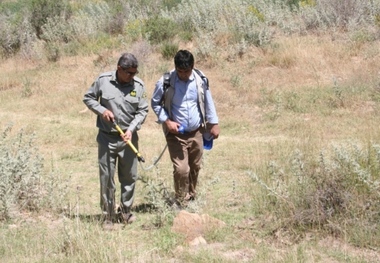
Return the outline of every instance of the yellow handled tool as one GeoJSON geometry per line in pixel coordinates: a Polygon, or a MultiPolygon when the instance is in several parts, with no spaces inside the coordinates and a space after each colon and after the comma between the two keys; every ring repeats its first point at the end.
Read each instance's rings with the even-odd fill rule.
{"type": "MultiPolygon", "coordinates": [[[[135,147],[130,140],[127,140],[127,143],[129,146],[134,152],[137,155],[138,161],[145,162],[145,160],[139,152],[135,147]]],[[[121,135],[124,135],[124,133],[120,127],[115,123],[117,122],[114,122],[115,127],[121,135]]]]}

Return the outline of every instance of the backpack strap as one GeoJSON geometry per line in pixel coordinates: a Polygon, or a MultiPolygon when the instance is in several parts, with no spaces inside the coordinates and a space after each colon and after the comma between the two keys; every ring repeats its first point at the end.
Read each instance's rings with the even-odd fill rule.
{"type": "Polygon", "coordinates": [[[166,90],[170,85],[170,72],[165,72],[163,76],[164,90],[165,92],[166,90]]]}
{"type": "Polygon", "coordinates": [[[207,89],[209,88],[209,81],[207,77],[198,69],[194,68],[194,70],[202,79],[206,85],[207,89]]]}
{"type": "MultiPolygon", "coordinates": [[[[171,80],[170,78],[171,76],[171,72],[165,72],[163,76],[163,94],[160,103],[163,106],[165,102],[165,96],[168,88],[170,87],[171,83],[170,84],[171,80]]],[[[201,78],[206,85],[206,89],[210,88],[209,87],[209,81],[207,77],[198,69],[194,68],[194,70],[201,78]]]]}
{"type": "Polygon", "coordinates": [[[170,86],[170,72],[165,72],[163,76],[163,94],[161,98],[160,104],[163,105],[164,105],[165,98],[165,94],[167,90],[170,86]]]}

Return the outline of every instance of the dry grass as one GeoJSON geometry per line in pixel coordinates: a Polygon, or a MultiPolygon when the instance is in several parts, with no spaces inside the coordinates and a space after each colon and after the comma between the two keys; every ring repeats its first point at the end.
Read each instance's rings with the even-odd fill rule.
{"type": "MultiPolygon", "coordinates": [[[[36,132],[39,147],[46,160],[46,171],[54,165],[55,173],[68,180],[71,196],[67,210],[72,217],[40,215],[29,216],[11,225],[2,224],[1,228],[4,238],[0,246],[0,253],[7,262],[40,262],[67,261],[70,257],[82,262],[195,262],[217,261],[232,262],[238,260],[249,262],[376,262],[380,259],[377,249],[371,250],[354,248],[343,238],[320,237],[316,232],[294,239],[293,234],[280,229],[273,233],[264,232],[278,224],[270,214],[258,214],[265,204],[266,192],[252,183],[246,172],[259,170],[273,159],[285,163],[293,151],[298,148],[306,154],[315,154],[332,143],[349,140],[366,141],[379,141],[379,100],[370,99],[378,95],[380,59],[379,41],[357,45],[341,36],[280,37],[265,49],[253,48],[233,62],[227,60],[229,54],[222,54],[218,66],[211,66],[204,62],[196,65],[208,75],[218,111],[222,132],[212,151],[206,153],[200,183],[200,204],[197,211],[212,215],[226,222],[228,226],[223,232],[210,233],[207,239],[210,244],[202,248],[181,247],[183,239],[170,233],[169,228],[142,230],[153,222],[154,213],[138,213],[139,221],[134,225],[112,234],[102,233],[95,219],[99,212],[95,133],[95,115],[85,109],[82,99],[83,94],[100,72],[113,69],[121,50],[85,57],[63,57],[57,64],[43,61],[26,61],[16,58],[0,62],[0,128],[12,122],[16,131],[23,128],[28,132],[36,132]],[[7,238],[20,240],[19,244],[7,244],[7,238]],[[334,86],[341,90],[342,94],[334,93],[334,86]],[[18,255],[6,252],[11,247],[18,255]],[[26,247],[23,242],[34,245],[26,247]]],[[[161,129],[155,122],[155,116],[151,111],[140,133],[140,150],[149,166],[165,145],[161,129]]],[[[148,95],[152,94],[155,83],[164,71],[172,67],[172,61],[163,61],[158,54],[142,55],[141,76],[147,87],[148,95]]],[[[171,188],[171,165],[166,152],[156,168],[148,171],[140,170],[142,176],[164,182],[171,188]]],[[[136,205],[144,204],[145,186],[139,182],[136,205]]]]}

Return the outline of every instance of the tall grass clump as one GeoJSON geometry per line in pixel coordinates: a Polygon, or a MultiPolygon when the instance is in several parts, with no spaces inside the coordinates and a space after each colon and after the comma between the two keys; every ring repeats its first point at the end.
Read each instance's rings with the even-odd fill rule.
{"type": "MultiPolygon", "coordinates": [[[[153,227],[156,228],[162,227],[166,225],[172,221],[173,213],[172,209],[170,207],[171,197],[169,191],[169,187],[161,180],[157,180],[157,179],[140,176],[139,180],[143,183],[146,191],[144,198],[146,202],[145,207],[141,207],[148,212],[154,212],[155,216],[152,223],[153,227]]],[[[158,169],[158,173],[160,173],[158,169]]]]}
{"type": "Polygon", "coordinates": [[[174,57],[176,53],[179,49],[179,48],[178,44],[165,42],[161,47],[161,53],[164,59],[170,60],[174,57]]]}
{"type": "Polygon", "coordinates": [[[264,171],[255,173],[250,170],[249,174],[253,180],[265,189],[267,193],[267,210],[272,213],[278,223],[273,231],[280,229],[285,229],[297,234],[304,233],[309,230],[317,230],[340,237],[344,237],[356,245],[361,246],[380,246],[380,236],[376,230],[380,216],[378,212],[380,208],[380,145],[372,142],[365,146],[351,142],[338,145],[333,145],[331,149],[321,151],[318,158],[313,159],[306,156],[297,149],[288,161],[288,165],[283,166],[274,161],[270,161],[264,171]],[[371,232],[371,238],[363,239],[358,239],[357,236],[365,236],[371,232]]]}

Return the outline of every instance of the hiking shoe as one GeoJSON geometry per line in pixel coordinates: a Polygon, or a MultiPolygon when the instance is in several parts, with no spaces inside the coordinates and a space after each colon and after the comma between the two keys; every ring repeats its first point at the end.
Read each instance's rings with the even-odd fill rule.
{"type": "Polygon", "coordinates": [[[102,225],[103,230],[108,231],[113,231],[115,229],[112,220],[107,220],[109,219],[105,220],[104,221],[102,225]]]}
{"type": "Polygon", "coordinates": [[[131,213],[121,213],[121,219],[124,224],[131,224],[135,221],[136,221],[137,218],[131,213]]]}
{"type": "Polygon", "coordinates": [[[193,193],[187,193],[185,197],[184,196],[184,201],[194,201],[195,199],[195,194],[193,193]]]}

